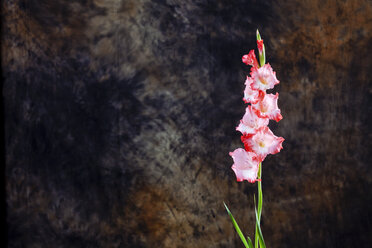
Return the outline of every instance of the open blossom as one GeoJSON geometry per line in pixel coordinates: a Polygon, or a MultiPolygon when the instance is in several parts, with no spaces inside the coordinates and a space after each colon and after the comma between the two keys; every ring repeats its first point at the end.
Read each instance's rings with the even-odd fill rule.
{"type": "Polygon", "coordinates": [[[268,89],[272,89],[277,84],[279,84],[279,80],[276,78],[276,74],[273,70],[269,64],[266,64],[261,67],[255,70],[252,70],[251,75],[253,79],[253,82],[251,86],[254,89],[264,91],[268,89]]]}
{"type": "Polygon", "coordinates": [[[261,128],[253,135],[247,136],[242,136],[241,138],[246,150],[254,153],[257,154],[259,161],[263,161],[267,155],[268,154],[275,154],[279,152],[283,148],[282,145],[284,138],[275,136],[270,129],[266,126],[261,128]]]}
{"type": "Polygon", "coordinates": [[[252,89],[251,86],[253,82],[253,80],[252,78],[247,76],[245,83],[246,87],[244,91],[244,95],[243,100],[245,103],[250,103],[254,104],[258,102],[259,100],[263,98],[263,95],[264,93],[260,91],[252,89]]]}
{"type": "Polygon", "coordinates": [[[239,131],[244,135],[253,134],[260,128],[264,126],[267,126],[269,122],[269,118],[261,118],[256,114],[251,105],[249,105],[246,109],[246,111],[239,125],[239,126],[235,129],[239,131]]]}
{"type": "Polygon", "coordinates": [[[246,65],[250,65],[254,67],[254,68],[258,68],[259,66],[258,62],[255,55],[254,50],[252,50],[248,53],[250,54],[243,55],[242,60],[242,62],[246,64],[246,65]]]}
{"type": "Polygon", "coordinates": [[[249,182],[254,183],[256,180],[259,166],[259,162],[255,153],[246,151],[241,148],[237,148],[234,152],[230,152],[229,155],[233,158],[234,162],[233,166],[232,164],[232,169],[235,173],[237,178],[237,181],[241,181],[246,180],[249,182]]]}
{"type": "Polygon", "coordinates": [[[277,103],[279,95],[277,92],[275,95],[271,94],[265,94],[262,100],[254,104],[252,104],[253,108],[258,116],[262,118],[268,118],[274,120],[278,122],[279,121],[283,118],[281,114],[280,110],[278,107],[278,103],[277,103]]]}

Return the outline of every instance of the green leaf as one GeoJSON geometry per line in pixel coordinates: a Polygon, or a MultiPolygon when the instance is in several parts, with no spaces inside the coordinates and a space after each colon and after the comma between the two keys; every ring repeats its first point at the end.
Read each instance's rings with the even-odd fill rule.
{"type": "MultiPolygon", "coordinates": [[[[263,237],[262,232],[260,226],[261,225],[257,225],[258,229],[258,233],[260,248],[266,248],[266,247],[263,237]]],[[[259,221],[258,219],[258,215],[256,207],[255,207],[256,223],[260,222],[259,221]]]]}
{"type": "MultiPolygon", "coordinates": [[[[239,236],[243,243],[246,248],[253,248],[253,246],[249,246],[244,236],[239,227],[232,214],[225,203],[226,202],[223,202],[226,209],[236,230],[239,236]]],[[[252,243],[249,238],[250,243],[252,244],[252,243]]]]}
{"type": "Polygon", "coordinates": [[[248,242],[248,244],[249,248],[254,248],[254,247],[250,238],[247,236],[248,242]]]}

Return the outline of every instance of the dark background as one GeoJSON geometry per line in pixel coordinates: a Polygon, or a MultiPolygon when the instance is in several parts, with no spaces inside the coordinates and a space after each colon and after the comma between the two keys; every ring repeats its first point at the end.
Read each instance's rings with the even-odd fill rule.
{"type": "Polygon", "coordinates": [[[227,203],[246,235],[254,236],[254,211],[253,198],[257,185],[236,182],[228,153],[238,147],[243,147],[235,128],[244,113],[245,105],[242,101],[245,75],[250,71],[241,61],[241,56],[256,47],[255,32],[258,27],[266,45],[268,62],[273,66],[281,83],[274,89],[280,93],[279,103],[284,119],[269,125],[275,134],[285,138],[284,149],[277,155],[267,157],[263,165],[264,209],[261,223],[267,247],[370,247],[372,239],[372,210],[371,127],[372,3],[366,0],[207,1],[89,0],[82,1],[60,0],[10,0],[2,2],[2,67],[5,139],[6,217],[8,247],[243,247],[221,203],[227,203]]]}

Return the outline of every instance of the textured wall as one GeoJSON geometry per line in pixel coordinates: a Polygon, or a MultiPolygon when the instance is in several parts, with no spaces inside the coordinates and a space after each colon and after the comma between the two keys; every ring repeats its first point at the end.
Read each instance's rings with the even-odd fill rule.
{"type": "Polygon", "coordinates": [[[357,0],[213,1],[88,0],[82,1],[60,0],[10,0],[2,2],[2,69],[5,116],[6,193],[8,236],[8,247],[242,247],[221,203],[226,201],[246,233],[253,236],[254,220],[253,197],[257,185],[236,182],[228,152],[242,146],[235,128],[243,114],[245,106],[241,100],[245,76],[249,69],[241,63],[241,56],[255,46],[255,29],[259,28],[266,44],[268,59],[281,82],[276,88],[280,94],[279,103],[284,119],[270,125],[275,134],[286,139],[282,152],[265,160],[263,167],[264,206],[262,226],[267,247],[370,247],[372,228],[372,205],[371,133],[368,129],[371,124],[372,89],[370,80],[372,45],[372,3],[366,0],[357,0]]]}

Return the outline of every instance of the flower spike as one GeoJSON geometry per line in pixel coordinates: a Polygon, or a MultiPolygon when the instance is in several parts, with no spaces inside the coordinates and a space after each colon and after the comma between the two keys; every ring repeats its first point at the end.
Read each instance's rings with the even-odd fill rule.
{"type": "Polygon", "coordinates": [[[275,136],[268,127],[269,120],[279,121],[283,118],[278,107],[278,100],[279,94],[267,94],[265,90],[273,89],[275,85],[280,83],[269,63],[265,64],[265,46],[258,29],[256,33],[260,65],[256,58],[254,50],[252,50],[241,58],[244,64],[251,66],[250,76],[247,76],[245,83],[244,97],[243,98],[244,102],[250,104],[246,107],[246,111],[236,130],[242,133],[241,140],[244,145],[244,149],[238,148],[233,152],[229,153],[234,162],[231,168],[234,172],[238,182],[247,181],[251,183],[257,182],[258,190],[258,207],[255,206],[256,222],[254,242],[254,246],[249,237],[245,238],[228,208],[225,203],[225,208],[230,216],[235,228],[244,244],[245,248],[266,248],[260,225],[263,199],[262,188],[262,162],[268,154],[276,154],[283,148],[282,144],[285,138],[275,136]]]}

